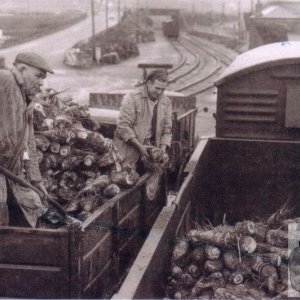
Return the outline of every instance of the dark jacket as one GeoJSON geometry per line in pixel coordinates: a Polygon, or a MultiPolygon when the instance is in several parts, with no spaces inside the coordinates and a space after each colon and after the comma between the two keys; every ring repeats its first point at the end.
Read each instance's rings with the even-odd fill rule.
{"type": "Polygon", "coordinates": [[[14,68],[10,70],[0,70],[0,165],[10,170],[19,176],[24,168],[27,172],[27,177],[32,182],[38,182],[42,181],[41,175],[39,169],[34,136],[33,123],[33,103],[27,105],[23,86],[23,80],[17,69],[14,68]],[[29,155],[29,160],[23,160],[23,154],[27,151],[29,155]]]}

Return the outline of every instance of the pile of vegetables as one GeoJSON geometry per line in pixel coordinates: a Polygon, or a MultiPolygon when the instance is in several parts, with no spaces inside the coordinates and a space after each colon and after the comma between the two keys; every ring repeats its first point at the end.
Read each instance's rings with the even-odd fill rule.
{"type": "Polygon", "coordinates": [[[34,120],[35,138],[40,167],[45,186],[51,197],[64,206],[67,212],[84,221],[98,207],[102,204],[103,200],[113,197],[120,193],[122,189],[130,188],[139,180],[139,176],[125,161],[126,157],[117,151],[111,139],[104,137],[101,133],[101,125],[90,117],[87,107],[78,105],[68,96],[63,96],[52,89],[45,89],[37,98],[34,108],[34,120]]]}
{"type": "Polygon", "coordinates": [[[254,222],[248,220],[236,223],[233,227],[226,225],[199,227],[190,231],[181,239],[176,241],[172,250],[171,264],[166,281],[165,289],[167,298],[178,299],[258,299],[274,297],[281,298],[287,297],[288,277],[288,223],[300,223],[300,218],[292,219],[283,219],[279,222],[271,217],[266,221],[254,222]]]}

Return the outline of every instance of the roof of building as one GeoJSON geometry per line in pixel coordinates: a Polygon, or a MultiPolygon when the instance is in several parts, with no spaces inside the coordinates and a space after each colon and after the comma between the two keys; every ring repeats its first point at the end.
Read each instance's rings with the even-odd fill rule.
{"type": "Polygon", "coordinates": [[[300,63],[300,41],[289,41],[285,42],[281,42],[264,45],[250,50],[237,56],[236,58],[215,83],[217,86],[234,77],[250,73],[255,70],[255,71],[269,67],[282,65],[283,64],[289,64],[300,63]]]}
{"type": "Polygon", "coordinates": [[[286,8],[279,5],[271,5],[273,6],[268,6],[262,10],[262,17],[265,18],[270,18],[290,19],[299,18],[299,14],[295,13],[292,11],[286,8]]]}
{"type": "MultiPolygon", "coordinates": [[[[277,14],[280,19],[280,13],[285,14],[287,14],[287,18],[289,18],[289,14],[293,15],[291,16],[297,15],[295,16],[300,17],[300,3],[298,0],[296,1],[290,1],[284,0],[286,1],[272,1],[264,5],[264,9],[263,10],[267,9],[270,7],[278,7],[281,9],[275,9],[277,10],[273,12],[275,16],[277,14]]],[[[284,18],[284,16],[281,17],[284,18]]]]}

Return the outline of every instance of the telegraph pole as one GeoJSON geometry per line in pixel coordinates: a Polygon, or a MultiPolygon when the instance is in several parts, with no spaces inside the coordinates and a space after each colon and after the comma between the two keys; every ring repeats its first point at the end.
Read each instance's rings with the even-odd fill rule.
{"type": "Polygon", "coordinates": [[[118,24],[120,21],[120,0],[118,0],[118,24]]]}
{"type": "Polygon", "coordinates": [[[139,38],[139,9],[138,0],[136,0],[136,16],[137,20],[136,21],[137,25],[136,34],[136,40],[138,44],[139,38]]]}
{"type": "Polygon", "coordinates": [[[29,1],[31,0],[27,0],[27,13],[30,14],[30,2],[29,1]]]}
{"type": "Polygon", "coordinates": [[[108,28],[108,0],[106,0],[106,32],[108,28]]]}
{"type": "Polygon", "coordinates": [[[192,29],[194,32],[194,29],[196,18],[195,4],[195,0],[192,2],[192,29]]]}
{"type": "Polygon", "coordinates": [[[92,37],[93,53],[95,59],[95,15],[94,4],[94,0],[91,0],[91,12],[92,28],[92,37]]]}
{"type": "Polygon", "coordinates": [[[237,28],[237,50],[239,46],[239,42],[240,28],[241,30],[240,25],[241,25],[240,22],[240,0],[238,0],[238,13],[237,28]]]}

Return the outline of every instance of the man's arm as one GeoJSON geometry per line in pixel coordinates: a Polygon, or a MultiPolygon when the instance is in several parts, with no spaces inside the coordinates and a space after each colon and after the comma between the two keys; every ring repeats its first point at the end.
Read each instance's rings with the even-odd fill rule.
{"type": "Polygon", "coordinates": [[[26,170],[29,181],[46,195],[48,194],[47,191],[44,186],[42,176],[41,177],[38,161],[38,156],[36,151],[36,147],[34,134],[33,125],[31,121],[28,126],[29,126],[28,146],[29,154],[29,160],[24,160],[24,169],[26,170]]]}
{"type": "Polygon", "coordinates": [[[167,149],[169,147],[170,147],[172,139],[172,104],[170,100],[168,98],[167,101],[166,113],[162,121],[162,133],[160,141],[160,149],[162,149],[165,153],[167,149]]]}
{"type": "Polygon", "coordinates": [[[144,145],[140,143],[137,139],[138,138],[131,138],[129,141],[131,145],[133,145],[141,154],[141,155],[146,157],[147,159],[149,156],[148,149],[153,148],[153,146],[149,145],[144,145]]]}
{"type": "Polygon", "coordinates": [[[133,128],[134,125],[136,120],[136,108],[134,96],[130,93],[125,96],[123,100],[120,108],[120,112],[117,123],[117,127],[116,131],[117,135],[123,139],[126,142],[133,138],[137,138],[133,128]]]}

